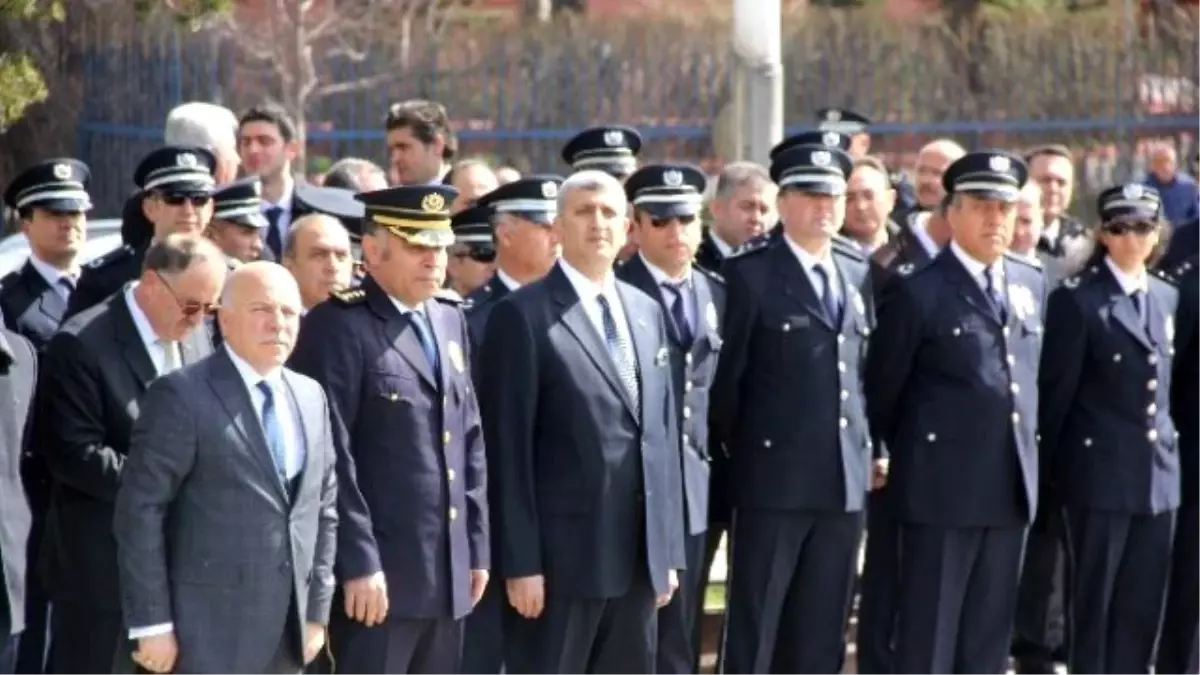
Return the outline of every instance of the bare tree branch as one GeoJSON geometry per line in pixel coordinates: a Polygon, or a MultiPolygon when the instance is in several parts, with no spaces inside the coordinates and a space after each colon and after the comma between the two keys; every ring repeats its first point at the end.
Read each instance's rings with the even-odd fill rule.
{"type": "Polygon", "coordinates": [[[389,72],[365,77],[350,81],[327,84],[318,87],[311,92],[313,99],[365,90],[391,83],[399,79],[400,74],[396,72],[389,72]]]}

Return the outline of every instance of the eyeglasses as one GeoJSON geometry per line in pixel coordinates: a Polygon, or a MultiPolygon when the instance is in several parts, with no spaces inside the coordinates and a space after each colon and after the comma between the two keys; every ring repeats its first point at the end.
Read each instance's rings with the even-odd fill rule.
{"type": "Polygon", "coordinates": [[[218,303],[203,303],[193,300],[189,300],[185,301],[181,299],[176,291],[173,287],[159,271],[154,270],[155,275],[169,291],[181,311],[185,317],[192,317],[198,314],[210,315],[216,312],[219,307],[218,303]]]}
{"type": "Polygon", "coordinates": [[[1120,236],[1129,233],[1134,233],[1140,235],[1146,235],[1151,233],[1158,229],[1158,224],[1144,221],[1131,222],[1125,221],[1117,221],[1105,224],[1102,228],[1103,231],[1111,235],[1120,236]]]}
{"type": "Polygon", "coordinates": [[[211,196],[203,195],[188,195],[169,193],[159,193],[159,197],[166,205],[177,207],[182,205],[186,202],[190,202],[193,207],[200,208],[204,206],[211,201],[211,196]]]}

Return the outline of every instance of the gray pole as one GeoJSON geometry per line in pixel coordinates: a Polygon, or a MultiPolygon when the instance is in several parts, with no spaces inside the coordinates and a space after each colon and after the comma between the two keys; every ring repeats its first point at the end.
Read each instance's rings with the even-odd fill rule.
{"type": "Polygon", "coordinates": [[[739,159],[751,160],[765,165],[769,164],[769,150],[783,137],[783,73],[781,53],[781,0],[733,0],[733,43],[736,69],[734,87],[734,125],[739,159]]]}

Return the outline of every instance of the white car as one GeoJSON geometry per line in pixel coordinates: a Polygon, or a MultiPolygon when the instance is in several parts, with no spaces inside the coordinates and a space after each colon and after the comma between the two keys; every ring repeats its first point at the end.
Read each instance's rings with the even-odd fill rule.
{"type": "MultiPolygon", "coordinates": [[[[86,263],[123,246],[120,219],[99,219],[87,222],[87,237],[82,254],[82,262],[86,263]]],[[[26,236],[22,233],[15,233],[0,239],[0,278],[17,270],[25,263],[29,255],[29,246],[26,236]]]]}

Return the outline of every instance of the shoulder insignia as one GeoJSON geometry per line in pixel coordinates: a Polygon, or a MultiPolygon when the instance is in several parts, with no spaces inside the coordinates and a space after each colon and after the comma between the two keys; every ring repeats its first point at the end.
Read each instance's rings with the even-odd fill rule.
{"type": "Polygon", "coordinates": [[[349,288],[331,293],[331,298],[337,302],[344,305],[353,305],[360,304],[366,300],[366,293],[360,288],[349,288]]]}
{"type": "Polygon", "coordinates": [[[83,265],[84,268],[95,269],[106,266],[129,255],[134,251],[128,245],[124,245],[88,262],[83,265]]]}
{"type": "Polygon", "coordinates": [[[916,269],[916,265],[912,263],[903,263],[896,268],[896,272],[903,276],[908,276],[912,274],[916,269]]]}
{"type": "MultiPolygon", "coordinates": [[[[1177,278],[1185,275],[1197,266],[1197,260],[1194,258],[1189,258],[1178,264],[1170,273],[1177,278]]],[[[0,281],[0,285],[4,282],[0,281]]]]}
{"type": "Polygon", "coordinates": [[[447,304],[458,306],[462,304],[464,300],[455,290],[444,288],[439,290],[433,295],[434,299],[447,304]]]}
{"type": "Polygon", "coordinates": [[[768,237],[764,236],[750,240],[738,247],[729,257],[732,258],[739,258],[751,254],[765,250],[769,247],[770,241],[768,237]]]}
{"type": "Polygon", "coordinates": [[[694,270],[716,283],[723,285],[725,284],[725,279],[719,274],[706,268],[699,266],[693,266],[693,270],[694,270]]]}
{"type": "Polygon", "coordinates": [[[1177,277],[1179,273],[1178,271],[1174,270],[1169,271],[1156,268],[1150,268],[1148,271],[1151,276],[1170,284],[1174,285],[1178,283],[1177,277]]]}
{"type": "Polygon", "coordinates": [[[1068,289],[1074,289],[1078,287],[1081,281],[1080,277],[1078,275],[1074,275],[1063,280],[1062,282],[1062,286],[1068,289]]]}

